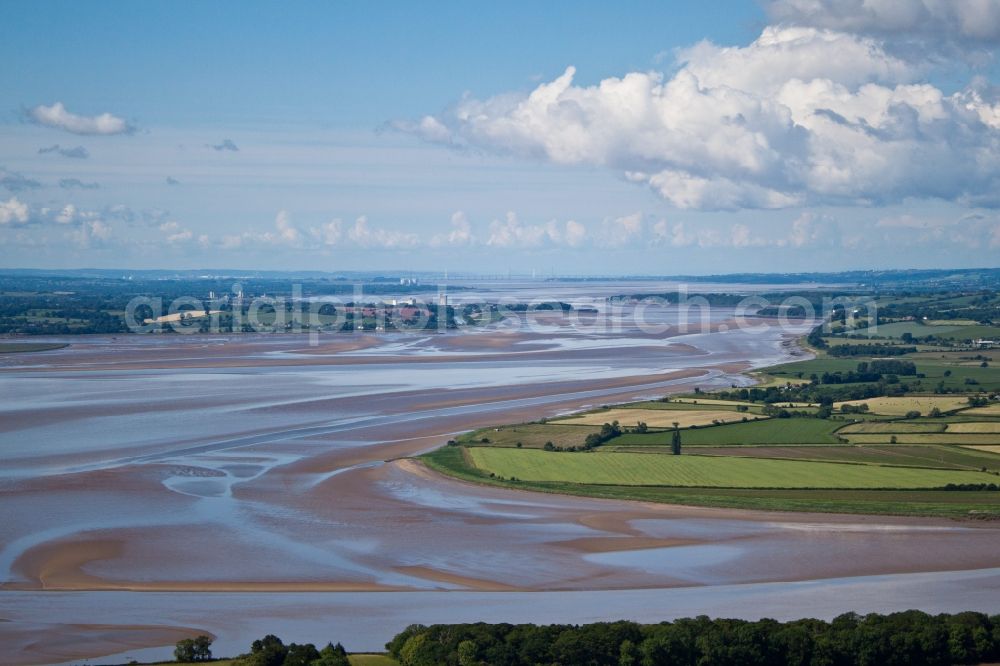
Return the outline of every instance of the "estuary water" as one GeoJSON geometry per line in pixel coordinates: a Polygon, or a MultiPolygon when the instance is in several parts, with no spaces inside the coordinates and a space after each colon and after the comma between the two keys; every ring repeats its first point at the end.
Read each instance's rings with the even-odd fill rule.
{"type": "Polygon", "coordinates": [[[197,630],[217,634],[221,654],[237,652],[265,632],[302,642],[342,641],[352,650],[375,649],[410,622],[501,620],[572,622],[625,617],[649,621],[699,613],[778,617],[911,607],[997,610],[1000,531],[991,526],[905,519],[766,514],[616,502],[477,487],[438,476],[406,459],[471,428],[529,420],[591,406],[685,390],[747,384],[743,371],[795,358],[793,339],[810,326],[757,320],[738,325],[733,309],[716,308],[685,329],[675,307],[646,308],[639,317],[629,305],[598,327],[549,313],[515,326],[508,322],[445,333],[77,337],[63,350],[0,357],[0,582],[0,639],[12,646],[15,663],[55,663],[107,654],[166,657],[177,636],[197,630]],[[45,652],[38,638],[55,634],[67,639],[45,652]]]}

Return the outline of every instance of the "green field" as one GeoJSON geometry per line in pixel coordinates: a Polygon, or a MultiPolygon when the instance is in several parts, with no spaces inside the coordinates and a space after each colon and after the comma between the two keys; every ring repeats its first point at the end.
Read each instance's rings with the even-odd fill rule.
{"type": "Polygon", "coordinates": [[[991,472],[1000,472],[1000,455],[956,446],[896,445],[837,446],[793,446],[719,447],[706,447],[699,449],[698,455],[737,456],[759,458],[780,458],[798,460],[863,463],[886,465],[929,467],[943,469],[976,470],[986,469],[991,472]]]}
{"type": "Polygon", "coordinates": [[[461,447],[443,447],[421,457],[428,467],[441,473],[471,482],[508,488],[513,487],[542,492],[622,500],[632,500],[672,504],[761,510],[822,512],[952,517],[1000,518],[1000,492],[952,492],[937,490],[872,490],[732,488],[681,488],[661,486],[629,486],[552,482],[502,481],[469,464],[468,450],[461,447]]]}
{"type": "Polygon", "coordinates": [[[945,432],[943,433],[902,433],[894,435],[889,433],[869,434],[849,434],[844,437],[852,444],[889,444],[894,436],[898,444],[940,444],[963,445],[989,445],[1000,444],[1000,434],[951,433],[945,432]]]}
{"type": "MultiPolygon", "coordinates": [[[[900,358],[914,361],[918,373],[924,377],[907,376],[899,379],[912,386],[912,391],[933,392],[940,386],[953,391],[987,391],[1000,390],[1000,376],[995,367],[979,368],[979,361],[968,360],[976,355],[966,351],[949,351],[945,352],[921,352],[900,358]]],[[[825,373],[848,372],[856,369],[859,362],[867,359],[863,357],[834,358],[822,356],[814,359],[779,365],[768,369],[769,373],[781,379],[809,378],[811,374],[821,375],[825,373]]]]}
{"type": "Polygon", "coordinates": [[[351,666],[398,666],[398,662],[387,655],[375,654],[352,654],[348,656],[351,666]]]}
{"type": "MultiPolygon", "coordinates": [[[[805,418],[773,419],[682,430],[682,441],[685,446],[787,444],[835,444],[841,441],[833,433],[846,422],[841,421],[805,418]]],[[[608,443],[615,446],[667,446],[670,442],[670,432],[643,434],[625,434],[608,443]]]]}
{"type": "Polygon", "coordinates": [[[0,354],[13,353],[19,353],[49,351],[64,348],[69,346],[68,344],[56,343],[0,342],[0,354]]]}
{"type": "Polygon", "coordinates": [[[958,325],[951,323],[946,323],[942,321],[933,325],[925,324],[914,321],[881,324],[876,327],[861,329],[851,332],[871,338],[900,339],[905,333],[909,333],[916,338],[921,338],[932,335],[938,338],[959,341],[971,339],[995,339],[1000,338],[1000,327],[976,324],[970,325],[958,325]]]}
{"type": "Polygon", "coordinates": [[[883,338],[896,339],[901,338],[903,334],[908,333],[914,337],[924,337],[930,335],[941,337],[951,336],[965,327],[959,326],[946,326],[940,325],[930,326],[914,321],[883,324],[865,329],[861,329],[851,332],[871,338],[883,338]]]}
{"type": "Polygon", "coordinates": [[[997,483],[998,477],[986,473],[800,461],[688,455],[677,456],[635,453],[553,453],[535,450],[518,450],[478,447],[467,450],[472,463],[479,469],[502,477],[528,481],[618,485],[622,486],[655,485],[676,487],[913,489],[942,487],[949,484],[997,483]]]}
{"type": "Polygon", "coordinates": [[[825,372],[849,371],[857,369],[858,358],[840,358],[820,357],[804,361],[800,361],[774,366],[768,369],[768,373],[781,379],[790,378],[797,378],[800,374],[807,379],[813,373],[820,375],[825,372]]]}
{"type": "Polygon", "coordinates": [[[582,446],[588,434],[598,432],[600,427],[581,425],[569,425],[558,423],[530,423],[482,429],[461,436],[456,440],[464,444],[482,444],[484,437],[491,446],[516,447],[518,443],[527,448],[542,448],[548,442],[560,447],[582,446]]]}
{"type": "Polygon", "coordinates": [[[968,353],[950,352],[941,359],[942,354],[926,353],[909,357],[916,362],[917,372],[925,375],[924,379],[907,380],[922,388],[914,390],[934,391],[939,385],[949,390],[966,391],[991,391],[1000,389],[1000,375],[995,367],[981,368],[978,362],[967,361],[968,353]]]}

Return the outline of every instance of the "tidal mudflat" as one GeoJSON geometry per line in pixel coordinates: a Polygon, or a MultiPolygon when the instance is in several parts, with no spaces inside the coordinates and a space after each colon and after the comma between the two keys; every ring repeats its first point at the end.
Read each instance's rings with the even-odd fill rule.
{"type": "MultiPolygon", "coordinates": [[[[694,613],[682,588],[709,590],[704,612],[752,615],[770,607],[779,616],[784,600],[836,589],[864,589],[873,611],[924,605],[908,580],[935,591],[933,601],[943,610],[962,610],[971,586],[980,592],[977,609],[994,611],[1000,532],[993,524],[879,517],[752,513],[564,497],[481,487],[443,478],[404,457],[441,445],[456,432],[684,389],[746,383],[741,371],[785,361],[796,351],[789,338],[799,331],[761,321],[750,331],[726,325],[731,312],[719,309],[700,331],[655,333],[624,325],[601,331],[581,329],[552,318],[524,330],[476,329],[441,334],[329,335],[318,339],[292,335],[79,337],[67,349],[0,357],[0,453],[4,460],[0,480],[0,619],[0,638],[14,646],[16,663],[45,663],[169,644],[184,627],[212,631],[235,649],[289,621],[290,593],[312,592],[301,608],[327,608],[316,616],[330,618],[322,635],[303,635],[315,621],[285,633],[303,641],[365,639],[351,649],[371,649],[411,621],[443,620],[576,621],[694,613]],[[55,625],[76,627],[59,655],[33,652],[31,639],[55,625]],[[526,593],[544,605],[545,617],[508,617],[526,593]],[[640,612],[627,613],[629,595],[649,595],[640,612]]],[[[850,597],[833,595],[827,605],[805,604],[795,613],[848,611],[850,597]]]]}

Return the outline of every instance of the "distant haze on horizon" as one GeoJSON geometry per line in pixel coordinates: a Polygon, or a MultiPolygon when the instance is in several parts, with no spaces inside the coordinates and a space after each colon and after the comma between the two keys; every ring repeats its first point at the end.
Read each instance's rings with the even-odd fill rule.
{"type": "Polygon", "coordinates": [[[5,3],[0,28],[0,88],[0,268],[194,269],[223,265],[235,270],[426,271],[531,275],[695,275],[996,266],[1000,246],[1000,0],[727,0],[702,6],[685,3],[438,5],[302,2],[39,2],[5,3]]]}

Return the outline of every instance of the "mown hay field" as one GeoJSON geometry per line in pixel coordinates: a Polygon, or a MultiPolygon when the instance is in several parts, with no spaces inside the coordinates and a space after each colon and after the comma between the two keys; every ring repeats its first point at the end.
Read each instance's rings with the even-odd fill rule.
{"type": "Polygon", "coordinates": [[[894,421],[896,422],[862,422],[848,425],[838,431],[839,435],[855,434],[904,433],[937,433],[944,432],[948,424],[944,423],[919,423],[894,421]]]}
{"type": "Polygon", "coordinates": [[[961,447],[962,448],[971,449],[984,452],[991,453],[1000,454],[1000,445],[969,445],[961,447]]]}
{"type": "Polygon", "coordinates": [[[768,459],[683,455],[679,456],[636,453],[555,453],[536,450],[478,447],[467,450],[471,461],[480,470],[503,477],[535,482],[561,482],[628,486],[649,485],[684,487],[771,488],[847,488],[870,489],[937,488],[948,484],[997,483],[997,476],[976,471],[962,471],[768,459]]]}
{"type": "Polygon", "coordinates": [[[1000,434],[1000,422],[965,422],[961,423],[952,423],[947,426],[947,433],[983,433],[1000,434]]]}
{"type": "Polygon", "coordinates": [[[871,412],[884,415],[901,416],[911,411],[917,411],[926,416],[934,407],[944,412],[968,406],[967,398],[963,397],[941,396],[907,396],[905,397],[881,397],[835,403],[835,408],[839,410],[844,404],[858,406],[862,404],[867,404],[871,412]]]}
{"type": "MultiPolygon", "coordinates": [[[[713,399],[681,397],[671,398],[671,404],[702,405],[715,406],[735,408],[738,404],[750,407],[762,407],[759,403],[713,399]]],[[[815,403],[801,402],[779,402],[774,405],[780,407],[798,408],[805,407],[814,407],[819,406],[815,403]]]]}
{"type": "Polygon", "coordinates": [[[694,425],[701,426],[711,424],[716,421],[723,422],[741,422],[745,415],[731,410],[706,409],[671,410],[616,408],[558,420],[554,422],[565,424],[600,425],[617,421],[623,426],[634,426],[639,422],[643,422],[652,427],[670,428],[676,421],[682,429],[694,425]]]}

